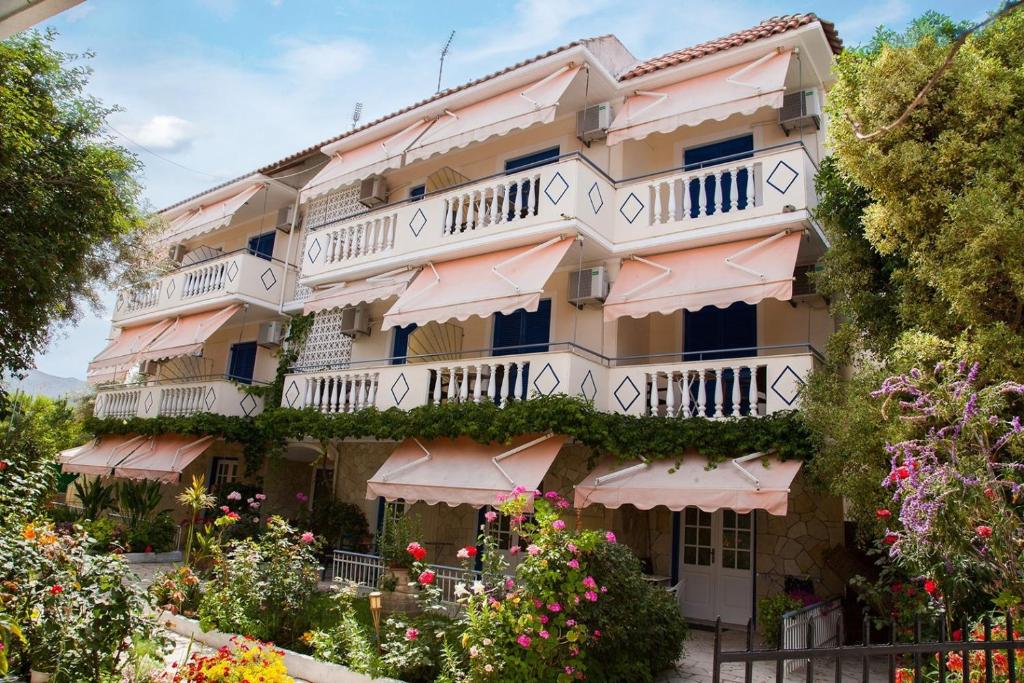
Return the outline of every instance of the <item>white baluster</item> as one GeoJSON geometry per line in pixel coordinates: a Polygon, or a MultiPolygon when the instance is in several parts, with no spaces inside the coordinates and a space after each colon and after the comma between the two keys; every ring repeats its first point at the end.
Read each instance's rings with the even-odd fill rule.
{"type": "Polygon", "coordinates": [[[491,402],[495,402],[498,396],[497,389],[497,365],[492,364],[488,364],[488,376],[487,380],[488,384],[487,389],[487,395],[491,402]]]}
{"type": "Polygon", "coordinates": [[[648,414],[655,417],[658,413],[658,372],[656,371],[647,374],[647,382],[649,386],[648,407],[648,414]]]}
{"type": "Polygon", "coordinates": [[[538,215],[539,197],[541,193],[541,182],[540,184],[541,177],[539,173],[537,173],[532,180],[528,180],[527,182],[532,185],[530,196],[532,204],[530,212],[531,215],[538,215]]]}
{"type": "Polygon", "coordinates": [[[514,398],[518,400],[521,400],[525,399],[524,392],[524,378],[530,363],[519,362],[518,365],[518,371],[516,375],[514,398]]]}
{"type": "Polygon", "coordinates": [[[300,408],[305,408],[311,405],[313,401],[313,380],[310,378],[305,378],[305,390],[302,404],[301,404],[300,408]]]}
{"type": "Polygon", "coordinates": [[[509,184],[503,182],[498,185],[501,200],[500,205],[496,201],[496,218],[495,223],[503,223],[506,219],[506,213],[508,209],[508,202],[509,184]]]}
{"type": "Polygon", "coordinates": [[[724,193],[723,188],[724,170],[713,174],[715,182],[714,187],[713,214],[720,214],[724,209],[724,193]]]}
{"type": "Polygon", "coordinates": [[[481,387],[483,371],[483,364],[474,366],[476,372],[474,380],[473,393],[473,403],[480,403],[482,387],[481,387]]]}
{"type": "Polygon", "coordinates": [[[501,407],[506,407],[512,391],[511,370],[514,364],[509,362],[504,365],[503,384],[504,382],[504,394],[501,400],[501,407]]]}
{"type": "Polygon", "coordinates": [[[435,371],[435,381],[433,391],[432,401],[435,405],[440,403],[442,390],[441,387],[442,382],[443,368],[437,368],[435,371]]]}
{"type": "Polygon", "coordinates": [[[327,380],[329,384],[329,394],[327,400],[327,404],[324,412],[333,413],[337,411],[339,384],[339,377],[336,376],[327,380]]]}
{"type": "Polygon", "coordinates": [[[675,410],[675,374],[671,371],[667,371],[666,396],[666,417],[673,417],[676,415],[675,410]]]}
{"type": "Polygon", "coordinates": [[[469,369],[475,366],[464,366],[463,370],[459,392],[459,399],[463,404],[468,398],[469,369]]]}
{"type": "Polygon", "coordinates": [[[487,221],[487,225],[494,225],[497,221],[498,193],[497,185],[494,187],[490,188],[490,204],[487,213],[488,214],[487,221]]]}
{"type": "Polygon", "coordinates": [[[313,404],[318,410],[323,411],[322,398],[323,387],[322,384],[322,378],[318,378],[313,379],[314,383],[313,404]]]}
{"type": "Polygon", "coordinates": [[[661,207],[661,182],[656,182],[652,184],[653,190],[652,212],[650,224],[652,225],[665,222],[662,220],[661,207]]]}
{"type": "Polygon", "coordinates": [[[452,233],[460,231],[462,221],[461,221],[463,210],[463,198],[461,194],[455,199],[456,203],[456,210],[452,233]]]}
{"type": "Polygon", "coordinates": [[[345,379],[348,386],[348,412],[355,412],[357,403],[356,382],[352,377],[346,377],[345,379]]]}
{"type": "Polygon", "coordinates": [[[704,368],[697,371],[698,390],[697,401],[697,414],[702,417],[706,415],[706,375],[707,371],[704,368]]]}
{"type": "Polygon", "coordinates": [[[448,382],[447,395],[446,397],[448,402],[453,402],[457,396],[458,384],[458,374],[459,368],[456,366],[449,369],[449,378],[448,382]]]}
{"type": "Polygon", "coordinates": [[[759,401],[757,381],[758,367],[755,365],[750,365],[750,380],[748,390],[749,415],[754,416],[759,415],[759,408],[758,403],[759,401]]]}
{"type": "Polygon", "coordinates": [[[723,392],[724,374],[721,369],[716,368],[711,371],[715,379],[714,406],[714,417],[718,418],[723,417],[723,392]]]}
{"type": "Polygon", "coordinates": [[[754,178],[754,168],[752,163],[745,166],[747,173],[746,196],[745,208],[750,209],[754,207],[755,203],[754,178]]]}
{"type": "Polygon", "coordinates": [[[369,406],[376,406],[376,401],[379,378],[379,373],[374,373],[371,378],[371,384],[369,392],[368,403],[369,406]]]}
{"type": "Polygon", "coordinates": [[[443,235],[448,233],[448,225],[452,210],[452,203],[450,198],[445,198],[443,201],[443,209],[442,232],[443,235]]]}
{"type": "Polygon", "coordinates": [[[733,383],[731,395],[731,399],[732,405],[731,414],[734,418],[740,416],[741,408],[740,366],[733,366],[733,383]]]}

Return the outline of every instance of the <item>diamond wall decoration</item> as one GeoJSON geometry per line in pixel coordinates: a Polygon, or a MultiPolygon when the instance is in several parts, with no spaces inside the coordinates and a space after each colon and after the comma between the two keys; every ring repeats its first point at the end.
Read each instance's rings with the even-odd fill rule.
{"type": "Polygon", "coordinates": [[[285,390],[284,397],[289,407],[294,407],[300,393],[295,380],[291,380],[289,387],[285,390]]]}
{"type": "Polygon", "coordinates": [[[416,212],[409,221],[409,228],[417,238],[427,223],[427,219],[421,208],[418,208],[416,212]]]}
{"type": "Polygon", "coordinates": [[[627,221],[628,223],[632,224],[644,208],[644,204],[632,191],[620,207],[619,211],[627,221]]]}
{"type": "Polygon", "coordinates": [[[237,261],[232,261],[227,270],[226,275],[229,282],[233,282],[238,272],[238,268],[237,261]]]}
{"type": "Polygon", "coordinates": [[[627,376],[623,380],[613,393],[623,412],[628,412],[630,408],[639,397],[641,393],[631,378],[627,376]]]}
{"type": "Polygon", "coordinates": [[[788,364],[779,374],[771,384],[771,388],[776,395],[788,406],[792,406],[797,399],[805,383],[801,378],[788,364]]]}
{"type": "Polygon", "coordinates": [[[208,412],[212,410],[213,406],[215,405],[216,397],[214,389],[210,387],[205,397],[205,405],[208,412]]]}
{"type": "Polygon", "coordinates": [[[172,294],[175,290],[175,278],[171,278],[168,283],[166,290],[168,299],[170,299],[172,294]]]}
{"type": "Polygon", "coordinates": [[[310,263],[315,263],[317,259],[322,251],[322,247],[318,236],[312,240],[307,251],[307,256],[310,263]]]}
{"type": "Polygon", "coordinates": [[[597,391],[596,383],[594,379],[592,371],[589,370],[581,383],[580,388],[581,393],[587,400],[592,401],[595,399],[597,391]]]}
{"type": "Polygon", "coordinates": [[[246,393],[240,402],[240,406],[243,410],[246,416],[251,416],[256,410],[258,406],[256,400],[252,394],[246,393]]]}
{"type": "Polygon", "coordinates": [[[147,393],[146,398],[143,403],[145,412],[148,415],[151,411],[153,404],[153,393],[147,393]]]}
{"type": "Polygon", "coordinates": [[[553,204],[557,205],[568,189],[569,185],[560,172],[556,172],[554,176],[549,181],[544,190],[545,194],[553,204]]]}
{"type": "Polygon", "coordinates": [[[539,394],[543,396],[550,396],[556,390],[560,383],[557,373],[553,369],[550,363],[546,363],[543,369],[533,381],[534,390],[539,394]]]}
{"type": "Polygon", "coordinates": [[[261,280],[266,290],[268,291],[277,284],[277,279],[273,272],[271,268],[268,267],[261,276],[261,280]]]}
{"type": "Polygon", "coordinates": [[[769,175],[765,182],[782,194],[785,194],[799,175],[797,171],[784,162],[780,160],[769,175]]]}
{"type": "Polygon", "coordinates": [[[595,181],[588,192],[588,198],[591,204],[592,209],[595,214],[599,213],[604,204],[603,198],[600,191],[600,188],[595,181]]]}
{"type": "Polygon", "coordinates": [[[393,399],[396,405],[400,405],[402,401],[408,393],[410,388],[403,372],[401,373],[392,385],[390,389],[393,399]]]}

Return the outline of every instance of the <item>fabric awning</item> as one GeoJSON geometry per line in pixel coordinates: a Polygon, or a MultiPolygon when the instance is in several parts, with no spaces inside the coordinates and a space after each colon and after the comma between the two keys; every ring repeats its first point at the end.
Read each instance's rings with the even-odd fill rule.
{"type": "Polygon", "coordinates": [[[123,328],[119,335],[89,363],[87,370],[87,379],[90,384],[95,384],[112,381],[123,376],[131,367],[139,362],[138,354],[144,350],[172,325],[173,320],[163,320],[150,324],[123,328]]]}
{"type": "Polygon", "coordinates": [[[625,260],[604,304],[604,321],[609,322],[624,316],[639,318],[655,313],[667,314],[682,309],[694,311],[709,305],[724,308],[738,301],[754,304],[768,297],[784,300],[792,299],[793,275],[802,234],[798,231],[780,233],[765,239],[750,239],[625,260]]]}
{"type": "Polygon", "coordinates": [[[138,354],[138,360],[158,360],[194,354],[201,350],[206,340],[242,308],[242,304],[234,304],[227,307],[181,317],[174,319],[168,329],[138,354]]]}
{"type": "Polygon", "coordinates": [[[140,435],[107,435],[82,446],[65,450],[57,454],[63,472],[103,476],[110,476],[115,466],[145,444],[148,438],[140,435]]]}
{"type": "Polygon", "coordinates": [[[687,452],[678,468],[673,460],[661,460],[648,463],[618,463],[608,459],[599,464],[575,489],[574,504],[579,509],[592,504],[600,504],[611,509],[626,504],[645,510],[661,505],[677,512],[689,506],[696,506],[707,512],[725,508],[745,513],[759,508],[775,515],[787,514],[789,489],[801,465],[799,460],[781,461],[773,457],[757,454],[722,462],[710,469],[707,459],[695,452],[687,452]]]}
{"type": "Polygon", "coordinates": [[[337,284],[317,293],[305,302],[303,309],[304,314],[339,308],[344,308],[391,298],[401,295],[407,288],[412,279],[416,275],[416,271],[410,270],[398,274],[377,276],[361,280],[337,284]]]}
{"type": "Polygon", "coordinates": [[[145,444],[135,450],[114,468],[114,476],[132,479],[147,479],[169,484],[179,483],[181,473],[197,458],[203,454],[217,439],[213,436],[196,437],[171,434],[164,434],[148,438],[145,444]]]}
{"type": "Polygon", "coordinates": [[[626,99],[608,131],[607,145],[614,145],[629,139],[640,140],[653,133],[669,133],[683,126],[695,126],[709,120],[723,120],[734,114],[750,114],[762,107],[781,108],[785,92],[785,82],[792,51],[776,51],[754,61],[685,80],[652,90],[637,91],[626,99]]]}
{"type": "Polygon", "coordinates": [[[538,488],[567,437],[559,435],[525,435],[508,444],[480,444],[467,437],[427,440],[408,439],[401,443],[384,464],[367,483],[367,499],[382,497],[388,500],[423,501],[431,505],[443,502],[453,507],[463,503],[477,507],[496,504],[498,495],[507,493],[518,485],[531,492],[538,488]]]}
{"type": "Polygon", "coordinates": [[[231,197],[188,211],[174,219],[167,228],[162,239],[172,239],[176,241],[184,241],[219,228],[228,225],[237,211],[256,194],[265,188],[264,183],[254,183],[231,197]]]}
{"type": "Polygon", "coordinates": [[[432,125],[434,121],[425,119],[416,122],[398,133],[352,149],[340,150],[333,146],[326,146],[320,150],[331,159],[304,187],[299,201],[304,202],[345,185],[402,165],[402,155],[406,148],[432,125]]]}
{"type": "Polygon", "coordinates": [[[465,320],[472,316],[486,317],[498,312],[507,314],[519,309],[536,311],[545,284],[574,242],[575,237],[553,239],[538,245],[515,248],[429,265],[421,271],[383,318],[382,330],[414,324],[421,325],[431,322],[444,322],[450,319],[465,320]]]}
{"type": "Polygon", "coordinates": [[[520,87],[453,111],[447,110],[406,152],[406,161],[423,159],[518,129],[523,129],[535,124],[549,123],[555,118],[558,102],[581,68],[577,65],[567,64],[543,78],[524,87],[520,87]]]}

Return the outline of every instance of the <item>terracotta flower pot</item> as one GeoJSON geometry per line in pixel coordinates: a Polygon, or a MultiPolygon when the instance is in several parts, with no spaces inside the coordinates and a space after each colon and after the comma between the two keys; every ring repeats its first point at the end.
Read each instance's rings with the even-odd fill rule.
{"type": "Polygon", "coordinates": [[[41,672],[31,668],[30,673],[30,683],[44,683],[50,680],[52,676],[52,673],[41,672]]]}

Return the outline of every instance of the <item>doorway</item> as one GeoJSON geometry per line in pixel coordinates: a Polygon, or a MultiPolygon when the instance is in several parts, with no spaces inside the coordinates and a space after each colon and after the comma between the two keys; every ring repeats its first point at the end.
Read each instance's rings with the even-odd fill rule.
{"type": "Polygon", "coordinates": [[[754,550],[753,546],[754,522],[752,513],[740,513],[727,509],[708,513],[696,507],[687,507],[682,515],[679,567],[684,591],[682,603],[683,614],[689,621],[712,622],[720,616],[724,624],[745,625],[753,613],[754,550]]]}

